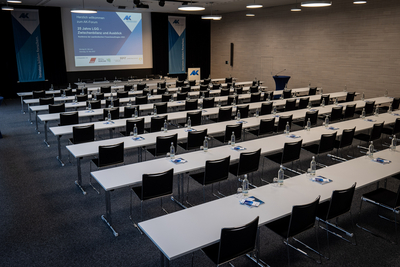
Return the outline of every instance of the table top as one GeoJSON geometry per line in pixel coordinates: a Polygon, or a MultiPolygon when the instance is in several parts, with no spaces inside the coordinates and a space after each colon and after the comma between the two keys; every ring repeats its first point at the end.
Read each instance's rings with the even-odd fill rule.
{"type": "Polygon", "coordinates": [[[192,207],[139,223],[141,229],[169,260],[172,260],[219,241],[221,229],[225,227],[233,227],[246,224],[259,215],[259,226],[263,225],[290,214],[294,205],[306,204],[321,196],[321,202],[330,198],[333,190],[345,189],[350,187],[357,181],[357,189],[399,172],[398,164],[400,164],[400,150],[394,151],[387,149],[374,154],[375,157],[380,157],[391,160],[390,164],[385,165],[374,162],[368,157],[364,156],[318,170],[316,174],[332,179],[333,182],[323,185],[310,181],[310,177],[305,174],[284,180],[283,186],[279,187],[274,183],[249,190],[249,196],[254,196],[265,202],[257,208],[250,208],[240,204],[237,196],[233,195],[192,207]],[[212,224],[208,223],[212,217],[212,224]]]}

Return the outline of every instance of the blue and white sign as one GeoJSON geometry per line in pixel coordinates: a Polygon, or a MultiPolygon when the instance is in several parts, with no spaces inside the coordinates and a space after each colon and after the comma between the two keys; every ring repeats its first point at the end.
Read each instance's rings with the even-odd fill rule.
{"type": "Polygon", "coordinates": [[[180,74],[186,72],[186,17],[168,16],[168,31],[169,53],[169,74],[180,74]]]}
{"type": "Polygon", "coordinates": [[[191,80],[200,80],[201,75],[200,70],[200,68],[188,68],[188,78],[186,79],[191,80]]]}
{"type": "Polygon", "coordinates": [[[19,79],[20,82],[27,82],[44,81],[45,79],[43,61],[41,38],[39,16],[38,10],[28,9],[15,9],[11,14],[13,27],[16,57],[19,79]]]}

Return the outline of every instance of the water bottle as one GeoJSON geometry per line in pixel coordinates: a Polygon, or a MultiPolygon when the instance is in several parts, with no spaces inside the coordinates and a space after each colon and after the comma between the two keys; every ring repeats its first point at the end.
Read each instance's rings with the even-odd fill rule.
{"type": "Polygon", "coordinates": [[[95,100],[96,102],[97,98],[97,94],[95,92],[93,95],[93,100],[95,100]]]}
{"type": "Polygon", "coordinates": [[[323,89],[321,85],[320,91],[320,95],[323,95],[323,89]]]}
{"type": "Polygon", "coordinates": [[[330,127],[329,126],[329,117],[330,116],[326,115],[324,123],[326,128],[330,127]]]}
{"type": "Polygon", "coordinates": [[[134,117],[137,118],[138,116],[138,110],[136,106],[134,112],[134,117]]]}
{"type": "Polygon", "coordinates": [[[205,138],[203,142],[203,151],[206,152],[208,151],[208,138],[206,135],[205,138]]]}
{"type": "Polygon", "coordinates": [[[310,175],[315,176],[316,172],[316,166],[315,155],[314,157],[313,155],[312,160],[310,164],[310,175]]]}
{"type": "Polygon", "coordinates": [[[279,186],[282,186],[284,181],[284,172],[283,167],[284,166],[280,165],[280,168],[278,172],[278,176],[277,181],[279,186]]]}
{"type": "Polygon", "coordinates": [[[168,130],[168,124],[166,120],[164,120],[164,125],[163,130],[165,134],[168,130]]]}
{"type": "Polygon", "coordinates": [[[364,107],[361,114],[361,118],[364,119],[365,119],[366,113],[365,114],[365,109],[364,107]]]}
{"type": "Polygon", "coordinates": [[[325,107],[325,100],[326,99],[322,98],[321,105],[321,107],[325,107]]]}
{"type": "Polygon", "coordinates": [[[286,134],[284,135],[289,135],[290,131],[290,127],[289,122],[287,122],[284,133],[286,134]]]}
{"type": "Polygon", "coordinates": [[[187,120],[187,128],[190,129],[191,129],[191,122],[190,115],[187,120]]]}
{"type": "Polygon", "coordinates": [[[374,116],[378,116],[379,114],[379,108],[377,105],[374,112],[374,116]]]}
{"type": "Polygon", "coordinates": [[[385,95],[383,96],[387,97],[388,95],[388,90],[386,88],[385,93],[385,95]]]}
{"type": "Polygon", "coordinates": [[[110,123],[111,119],[111,113],[109,109],[108,111],[107,119],[110,123]]]}
{"type": "Polygon", "coordinates": [[[388,113],[391,114],[392,114],[392,109],[393,111],[392,104],[391,102],[388,109],[388,113]]]}
{"type": "Polygon", "coordinates": [[[245,173],[244,178],[242,182],[242,192],[244,196],[248,195],[249,186],[249,182],[247,177],[247,173],[246,175],[245,173]]]}
{"type": "Polygon", "coordinates": [[[156,116],[157,116],[157,109],[156,105],[154,105],[153,110],[153,115],[156,116]]]}
{"type": "Polygon", "coordinates": [[[91,106],[91,102],[89,100],[88,105],[88,110],[90,111],[92,109],[91,106]]]}
{"type": "Polygon", "coordinates": [[[309,131],[310,131],[311,127],[311,122],[309,117],[306,125],[306,130],[309,131]]]}
{"type": "Polygon", "coordinates": [[[129,98],[129,100],[127,104],[127,106],[131,106],[132,104],[131,98],[129,98]]]}
{"type": "Polygon", "coordinates": [[[347,85],[345,85],[344,90],[344,92],[347,92],[347,85]]]}
{"type": "Polygon", "coordinates": [[[240,110],[237,110],[237,121],[240,121],[241,117],[240,110]]]}
{"type": "Polygon", "coordinates": [[[272,100],[270,98],[270,94],[268,92],[267,95],[267,101],[268,103],[272,100]]]}
{"type": "Polygon", "coordinates": [[[277,111],[277,109],[275,105],[273,108],[273,115],[276,115],[277,111]]]}
{"type": "Polygon", "coordinates": [[[335,98],[335,100],[334,104],[337,105],[338,105],[338,98],[335,98]]]}
{"type": "Polygon", "coordinates": [[[373,141],[371,141],[368,149],[368,156],[372,158],[373,157],[374,149],[373,141]]]}
{"type": "Polygon", "coordinates": [[[255,117],[258,118],[259,116],[259,109],[257,108],[256,110],[255,117]]]}
{"type": "Polygon", "coordinates": [[[221,107],[221,99],[218,99],[218,107],[221,107]]]}
{"type": "Polygon", "coordinates": [[[170,157],[171,159],[175,159],[175,149],[174,144],[175,143],[171,142],[170,151],[170,157]]]}
{"type": "Polygon", "coordinates": [[[76,103],[78,102],[77,95],[75,95],[74,100],[75,104],[76,103]]]}
{"type": "Polygon", "coordinates": [[[362,101],[366,100],[365,99],[365,93],[363,91],[361,98],[362,101]]]}
{"type": "Polygon", "coordinates": [[[232,103],[232,104],[235,108],[236,104],[236,97],[234,97],[232,103]]]}
{"type": "Polygon", "coordinates": [[[309,80],[308,89],[312,88],[311,87],[311,82],[309,80]]]}
{"type": "Polygon", "coordinates": [[[390,147],[390,149],[394,151],[395,149],[396,151],[397,142],[396,135],[393,135],[390,147]]]}
{"type": "Polygon", "coordinates": [[[235,135],[233,131],[232,132],[231,139],[230,143],[232,147],[235,146],[235,135]]]}
{"type": "Polygon", "coordinates": [[[202,110],[203,108],[203,103],[201,101],[199,104],[199,110],[202,110]]]}
{"type": "Polygon", "coordinates": [[[138,131],[136,124],[134,124],[133,131],[133,136],[136,137],[137,137],[138,131]]]}
{"type": "Polygon", "coordinates": [[[311,108],[311,102],[309,101],[307,107],[309,111],[311,108]]]}

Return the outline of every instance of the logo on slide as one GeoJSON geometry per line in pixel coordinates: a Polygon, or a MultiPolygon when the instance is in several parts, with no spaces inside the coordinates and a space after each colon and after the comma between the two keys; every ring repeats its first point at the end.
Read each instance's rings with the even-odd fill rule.
{"type": "Polygon", "coordinates": [[[173,24],[179,24],[179,20],[177,19],[176,18],[173,22],[173,24]]]}
{"type": "Polygon", "coordinates": [[[90,63],[95,63],[96,59],[97,58],[91,58],[89,62],[90,63]]]}
{"type": "Polygon", "coordinates": [[[123,20],[131,20],[131,16],[130,15],[126,15],[128,16],[125,16],[123,20]]]}
{"type": "Polygon", "coordinates": [[[198,71],[199,73],[199,70],[193,70],[190,74],[190,76],[197,75],[199,75],[198,71]]]}
{"type": "Polygon", "coordinates": [[[29,13],[20,13],[22,14],[18,17],[24,19],[29,19],[29,13]]]}

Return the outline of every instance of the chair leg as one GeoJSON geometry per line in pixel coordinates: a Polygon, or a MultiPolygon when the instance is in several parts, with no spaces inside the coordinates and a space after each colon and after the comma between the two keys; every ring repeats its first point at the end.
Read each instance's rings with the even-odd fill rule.
{"type": "MultiPolygon", "coordinates": [[[[90,174],[89,178],[89,183],[92,188],[99,194],[100,194],[100,191],[95,187],[94,186],[92,183],[92,177],[90,174]]],[[[90,164],[90,173],[92,172],[91,165],[91,160],[89,164],[90,164]]]]}
{"type": "Polygon", "coordinates": [[[134,226],[140,233],[141,234],[143,235],[143,233],[140,229],[137,224],[133,219],[133,193],[131,189],[130,200],[130,215],[129,217],[132,222],[134,226]]]}

